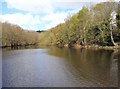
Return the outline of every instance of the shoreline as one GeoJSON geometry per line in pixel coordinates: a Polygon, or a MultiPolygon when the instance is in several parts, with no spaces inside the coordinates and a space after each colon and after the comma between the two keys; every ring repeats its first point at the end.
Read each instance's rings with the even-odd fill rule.
{"type": "Polygon", "coordinates": [[[21,47],[32,46],[36,46],[36,44],[29,44],[25,45],[21,45],[9,46],[0,46],[0,48],[5,48],[9,47],[14,48],[21,47]]]}
{"type": "Polygon", "coordinates": [[[14,48],[21,47],[34,46],[40,47],[43,46],[48,46],[46,47],[51,46],[55,46],[61,48],[67,48],[80,49],[82,48],[87,49],[102,49],[109,50],[120,49],[120,45],[118,46],[107,46],[93,45],[85,45],[85,46],[77,44],[70,45],[66,44],[62,45],[47,45],[35,44],[37,45],[33,44],[35,45],[31,44],[29,45],[25,45],[11,46],[0,46],[0,48],[5,48],[9,47],[14,48]]]}
{"type": "Polygon", "coordinates": [[[120,45],[118,46],[107,46],[93,45],[87,45],[83,46],[83,45],[74,44],[71,46],[70,46],[67,44],[66,44],[62,46],[58,46],[56,47],[65,48],[70,48],[79,49],[83,48],[88,49],[93,49],[91,48],[96,49],[102,49],[109,50],[120,49],[120,45]]]}

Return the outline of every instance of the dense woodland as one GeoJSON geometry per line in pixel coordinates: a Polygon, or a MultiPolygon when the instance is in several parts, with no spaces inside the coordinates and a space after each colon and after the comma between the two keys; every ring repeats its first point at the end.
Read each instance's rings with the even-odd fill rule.
{"type": "Polygon", "coordinates": [[[73,15],[69,15],[65,20],[65,23],[62,23],[58,25],[57,26],[52,28],[45,32],[41,33],[40,32],[39,41],[41,45],[50,45],[67,46],[72,46],[76,44],[79,45],[84,45],[82,46],[89,45],[96,45],[107,46],[105,45],[112,46],[118,46],[118,45],[120,41],[120,3],[116,2],[102,2],[90,7],[89,8],[84,6],[79,12],[73,15]],[[112,18],[112,13],[114,13],[114,15],[112,18]],[[115,16],[116,18],[113,17],[115,16]]]}
{"type": "Polygon", "coordinates": [[[9,22],[2,22],[4,23],[0,22],[1,27],[2,25],[2,29],[0,29],[1,30],[3,31],[1,31],[0,32],[2,32],[2,37],[1,35],[2,39],[2,45],[3,47],[12,46],[10,47],[16,46],[20,46],[33,45],[38,43],[38,33],[34,31],[30,31],[22,29],[20,26],[8,23],[9,22]]]}
{"type": "Polygon", "coordinates": [[[47,30],[48,31],[42,31],[38,32],[25,30],[20,27],[20,26],[8,23],[9,22],[0,22],[0,26],[2,26],[2,30],[1,28],[0,31],[2,34],[2,36],[0,36],[0,41],[2,38],[2,46],[6,47],[7,46],[14,46],[33,45],[38,43],[41,45],[53,45],[62,46],[60,47],[66,46],[70,47],[76,45],[80,45],[84,46],[88,45],[92,45],[111,46],[118,46],[120,43],[120,2],[102,2],[90,7],[89,8],[84,6],[80,11],[75,14],[68,15],[68,16],[65,20],[65,22],[58,25],[57,26],[47,30]]]}

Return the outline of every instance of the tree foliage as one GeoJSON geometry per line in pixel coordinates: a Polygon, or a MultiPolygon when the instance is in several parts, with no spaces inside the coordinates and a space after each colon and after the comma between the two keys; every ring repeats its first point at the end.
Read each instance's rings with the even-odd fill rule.
{"type": "Polygon", "coordinates": [[[95,5],[88,8],[84,6],[79,12],[73,15],[69,15],[67,19],[66,17],[65,23],[60,24],[57,26],[53,28],[52,28],[45,32],[41,34],[40,38],[39,36],[40,42],[41,44],[54,45],[63,45],[67,44],[70,45],[74,44],[87,45],[91,44],[104,45],[114,45],[113,42],[117,42],[120,41],[120,34],[118,34],[120,31],[120,14],[120,10],[118,10],[120,7],[118,3],[117,2],[113,2],[107,1],[109,2],[105,2],[99,3],[95,5]],[[117,27],[112,27],[112,29],[110,28],[111,24],[110,24],[111,22],[110,17],[111,19],[111,14],[113,11],[117,12],[117,27]]]}
{"type": "Polygon", "coordinates": [[[2,27],[0,30],[2,31],[2,35],[1,33],[2,37],[2,46],[14,46],[29,45],[38,43],[38,33],[34,31],[28,31],[21,28],[20,26],[11,24],[7,22],[3,22],[5,23],[0,23],[2,27]]]}

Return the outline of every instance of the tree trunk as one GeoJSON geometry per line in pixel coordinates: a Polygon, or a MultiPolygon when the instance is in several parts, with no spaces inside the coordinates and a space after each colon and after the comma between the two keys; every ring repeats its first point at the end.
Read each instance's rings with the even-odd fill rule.
{"type": "Polygon", "coordinates": [[[112,26],[110,24],[110,33],[111,41],[114,46],[118,46],[117,45],[115,42],[113,37],[112,26]]]}
{"type": "Polygon", "coordinates": [[[84,32],[83,36],[84,34],[83,38],[83,42],[84,44],[82,45],[86,45],[86,28],[84,26],[84,32]]]}
{"type": "Polygon", "coordinates": [[[87,21],[83,29],[84,33],[83,36],[84,34],[83,39],[83,40],[85,46],[87,42],[86,41],[86,28],[88,24],[88,21],[87,21]]]}
{"type": "Polygon", "coordinates": [[[86,38],[83,39],[84,47],[86,44],[86,38]]]}

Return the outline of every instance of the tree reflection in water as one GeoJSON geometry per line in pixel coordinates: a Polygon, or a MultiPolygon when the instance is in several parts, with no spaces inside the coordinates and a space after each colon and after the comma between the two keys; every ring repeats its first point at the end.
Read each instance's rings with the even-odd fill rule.
{"type": "Polygon", "coordinates": [[[95,83],[98,85],[115,86],[117,86],[118,82],[118,53],[119,53],[118,49],[114,50],[95,49],[77,49],[61,48],[57,48],[51,47],[48,51],[49,54],[52,55],[59,57],[60,57],[64,58],[64,62],[67,66],[69,71],[71,71],[71,74],[76,77],[77,82],[78,81],[82,79],[83,79],[90,82],[95,83]]]}

